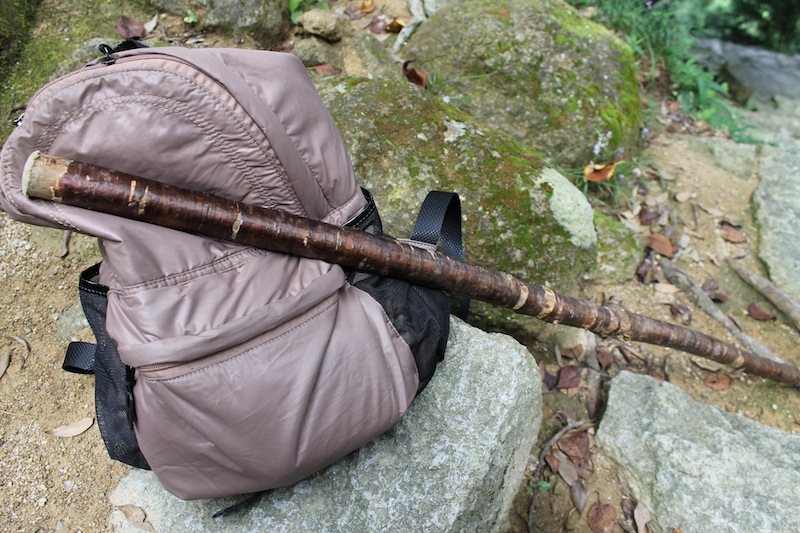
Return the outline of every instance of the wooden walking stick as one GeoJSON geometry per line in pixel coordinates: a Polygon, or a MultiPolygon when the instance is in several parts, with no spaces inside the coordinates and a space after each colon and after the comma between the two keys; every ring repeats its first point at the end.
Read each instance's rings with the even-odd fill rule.
{"type": "Polygon", "coordinates": [[[24,171],[23,188],[29,197],[43,199],[145,222],[221,240],[319,260],[366,272],[402,279],[497,305],[556,324],[565,324],[624,339],[666,346],[704,357],[760,377],[800,387],[800,369],[763,358],[723,341],[697,331],[629,312],[617,304],[603,306],[561,295],[548,288],[525,283],[509,274],[490,270],[387,238],[377,237],[355,229],[331,225],[279,211],[231,201],[202,192],[192,191],[86,164],[37,153],[31,155],[24,171]]]}

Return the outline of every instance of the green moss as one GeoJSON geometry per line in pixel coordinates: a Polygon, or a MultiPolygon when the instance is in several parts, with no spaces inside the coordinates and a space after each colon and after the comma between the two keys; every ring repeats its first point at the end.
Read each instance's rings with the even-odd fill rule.
{"type": "Polygon", "coordinates": [[[91,38],[112,36],[116,40],[110,45],[122,40],[116,32],[116,22],[121,13],[134,20],[148,20],[153,14],[145,8],[143,0],[110,0],[102,2],[95,0],[42,0],[36,15],[32,37],[20,51],[16,62],[8,66],[0,90],[0,138],[5,139],[13,127],[12,120],[36,90],[49,81],[62,64],[69,60],[71,54],[83,43],[91,38]]]}

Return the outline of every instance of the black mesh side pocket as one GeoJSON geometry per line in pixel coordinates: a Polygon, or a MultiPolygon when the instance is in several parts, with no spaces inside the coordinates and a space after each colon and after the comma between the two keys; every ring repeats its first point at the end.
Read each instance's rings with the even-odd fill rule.
{"type": "MultiPolygon", "coordinates": [[[[450,313],[450,301],[445,292],[420,286],[401,280],[353,271],[348,271],[348,280],[353,286],[366,292],[381,305],[394,326],[411,350],[415,360],[420,380],[417,394],[421,393],[433,376],[437,366],[444,358],[449,335],[450,313]]],[[[368,204],[356,218],[345,224],[375,235],[384,235],[379,214],[370,193],[362,188],[368,204]]],[[[435,230],[432,237],[434,246],[438,239],[440,230],[435,230]]],[[[458,240],[460,245],[460,210],[459,212],[458,240]]]]}
{"type": "Polygon", "coordinates": [[[106,321],[107,295],[108,288],[95,281],[99,271],[99,263],[81,273],[79,285],[79,296],[83,310],[97,341],[94,357],[95,393],[95,401],[98,426],[110,457],[134,467],[145,469],[150,468],[139,447],[130,417],[132,405],[132,370],[121,361],[115,341],[108,336],[105,325],[106,321]]]}

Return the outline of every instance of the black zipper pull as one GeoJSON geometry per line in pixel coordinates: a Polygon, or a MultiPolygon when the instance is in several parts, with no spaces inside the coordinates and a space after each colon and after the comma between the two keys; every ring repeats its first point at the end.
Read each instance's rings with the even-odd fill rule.
{"type": "Polygon", "coordinates": [[[117,60],[112,56],[113,50],[109,45],[105,44],[98,45],[98,50],[105,56],[101,60],[102,63],[106,65],[113,65],[117,60]]]}

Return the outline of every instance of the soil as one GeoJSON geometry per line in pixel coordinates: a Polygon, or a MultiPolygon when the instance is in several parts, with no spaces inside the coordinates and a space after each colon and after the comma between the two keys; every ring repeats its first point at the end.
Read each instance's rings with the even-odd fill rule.
{"type": "MultiPolygon", "coordinates": [[[[10,366],[0,380],[0,529],[7,531],[107,531],[112,507],[107,495],[130,469],[109,459],[96,424],[76,437],[53,437],[47,431],[94,414],[93,376],[65,373],[60,366],[67,344],[73,340],[92,341],[91,330],[83,325],[78,309],[77,282],[80,271],[100,259],[94,240],[77,234],[71,241],[69,256],[61,257],[63,232],[16,223],[0,212],[0,355],[12,353],[10,366]]],[[[721,308],[740,322],[747,332],[793,363],[800,363],[797,334],[779,315],[776,321],[758,322],[744,315],[748,304],[754,301],[767,310],[776,313],[763,297],[746,287],[723,260],[741,257],[744,265],[758,273],[765,274],[755,255],[757,236],[749,198],[756,184],[755,166],[733,173],[723,170],[708,146],[715,138],[670,131],[665,127],[653,137],[643,159],[650,162],[640,177],[653,200],[667,190],[669,209],[673,212],[674,243],[689,227],[689,239],[674,260],[700,283],[713,276],[729,297],[721,308]],[[733,245],[721,239],[719,223],[723,219],[742,225],[747,242],[733,245]]],[[[715,365],[675,351],[652,346],[634,346],[643,359],[633,358],[627,369],[659,374],[697,399],[792,433],[800,433],[800,397],[791,389],[759,379],[721,369],[734,379],[726,390],[714,390],[704,383],[715,365]]],[[[625,480],[612,462],[593,447],[595,471],[585,487],[590,497],[583,515],[572,508],[568,487],[553,474],[547,477],[553,488],[538,497],[533,522],[539,531],[589,531],[585,511],[597,499],[612,505],[620,517],[625,480]]],[[[692,309],[692,327],[731,342],[730,334],[691,303],[685,293],[668,294],[636,280],[632,272],[629,281],[617,284],[585,285],[581,297],[600,294],[620,297],[629,310],[672,322],[668,303],[678,302],[692,309]]],[[[562,426],[554,415],[559,409],[572,412],[577,419],[586,419],[586,383],[574,391],[556,390],[545,394],[545,412],[539,446],[562,426]]],[[[524,532],[530,499],[523,490],[513,528],[524,532]]],[[[551,374],[559,370],[551,353],[537,355],[551,374]]],[[[229,43],[230,38],[208,34],[204,44],[229,43]]],[[[632,201],[608,212],[615,215],[635,209],[632,201]]],[[[403,15],[406,3],[397,1],[392,14],[403,15]]],[[[607,371],[607,378],[622,369],[614,364],[607,371]]],[[[531,472],[540,449],[533,449],[531,472]]]]}

